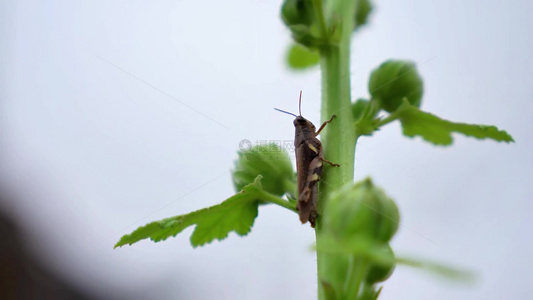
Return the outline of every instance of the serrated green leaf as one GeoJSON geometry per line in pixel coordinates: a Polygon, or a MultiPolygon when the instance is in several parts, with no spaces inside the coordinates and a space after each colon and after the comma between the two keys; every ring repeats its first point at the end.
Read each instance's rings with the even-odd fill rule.
{"type": "Polygon", "coordinates": [[[258,206],[260,202],[258,195],[261,190],[261,176],[258,176],[254,182],[244,187],[242,191],[224,201],[220,204],[206,208],[184,215],[177,216],[150,223],[137,229],[128,235],[124,235],[114,247],[120,247],[127,244],[131,245],[141,240],[149,238],[155,242],[161,241],[175,236],[191,225],[196,225],[190,240],[192,247],[200,246],[210,242],[216,239],[219,240],[225,239],[229,233],[233,231],[240,235],[245,235],[250,231],[258,212],[258,206]]]}
{"type": "Polygon", "coordinates": [[[442,119],[432,114],[420,110],[416,107],[411,105],[405,100],[393,115],[400,119],[403,129],[403,134],[409,137],[420,136],[425,140],[436,145],[449,145],[453,143],[452,132],[455,132],[480,139],[491,139],[500,142],[514,142],[513,138],[506,131],[500,130],[495,126],[479,125],[453,122],[442,119]]]}
{"type": "Polygon", "coordinates": [[[309,68],[315,66],[319,63],[320,56],[318,51],[307,48],[299,44],[293,44],[289,49],[287,55],[287,63],[291,68],[299,70],[309,68]]]}

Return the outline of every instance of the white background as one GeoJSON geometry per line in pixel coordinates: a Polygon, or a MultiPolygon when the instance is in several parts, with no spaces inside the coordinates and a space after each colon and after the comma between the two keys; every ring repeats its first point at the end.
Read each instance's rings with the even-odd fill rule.
{"type": "MultiPolygon", "coordinates": [[[[300,225],[296,216],[278,207],[262,207],[251,234],[242,239],[233,234],[226,240],[193,250],[188,241],[192,227],[175,238],[156,244],[148,241],[114,250],[113,245],[123,235],[148,222],[218,203],[233,194],[230,173],[240,140],[292,140],[293,134],[292,118],[274,111],[273,107],[296,111],[298,91],[303,90],[303,114],[315,123],[319,122],[320,74],[318,69],[302,73],[289,71],[283,57],[291,37],[279,18],[280,1],[254,0],[199,1],[177,0],[163,1],[2,1],[0,5],[0,112],[1,182],[4,190],[17,196],[9,203],[2,203],[26,230],[28,246],[65,279],[100,297],[199,299],[316,299],[316,257],[310,249],[314,236],[308,225],[300,225]]],[[[479,276],[475,284],[459,284],[439,279],[427,273],[400,266],[385,285],[381,299],[529,299],[532,291],[532,161],[533,96],[532,5],[530,1],[393,1],[377,1],[369,25],[354,37],[351,66],[353,97],[368,96],[366,85],[369,72],[389,57],[416,61],[426,86],[422,109],[451,120],[494,125],[511,133],[517,142],[510,145],[455,136],[454,146],[445,148],[403,137],[398,124],[391,124],[371,138],[362,138],[357,146],[356,179],[371,176],[399,205],[403,223],[391,245],[399,255],[431,259],[475,271],[479,276]]]]}

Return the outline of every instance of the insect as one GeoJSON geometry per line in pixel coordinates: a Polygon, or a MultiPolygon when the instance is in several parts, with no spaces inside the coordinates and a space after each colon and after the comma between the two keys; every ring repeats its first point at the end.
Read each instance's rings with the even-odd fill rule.
{"type": "Polygon", "coordinates": [[[318,189],[317,184],[322,173],[323,161],[335,167],[340,167],[340,165],[331,162],[324,159],[322,144],[316,137],[324,128],[329,123],[337,116],[333,115],[330,120],[323,123],[317,131],[314,125],[301,115],[301,99],[302,93],[300,90],[299,105],[299,116],[292,113],[275,108],[275,110],[295,116],[294,124],[295,128],[295,148],[297,171],[298,197],[297,208],[300,220],[304,225],[308,220],[314,229],[317,216],[318,189]]]}

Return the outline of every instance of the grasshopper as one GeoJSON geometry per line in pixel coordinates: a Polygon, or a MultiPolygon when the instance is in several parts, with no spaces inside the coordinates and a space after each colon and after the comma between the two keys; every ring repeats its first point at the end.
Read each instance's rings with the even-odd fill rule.
{"type": "Polygon", "coordinates": [[[300,220],[304,225],[308,220],[314,229],[317,216],[318,190],[317,184],[320,179],[324,162],[336,167],[341,166],[324,159],[322,144],[317,138],[318,134],[322,131],[327,124],[331,122],[337,116],[333,115],[329,121],[325,121],[317,131],[313,123],[306,119],[301,114],[301,99],[302,93],[300,90],[299,105],[299,116],[292,113],[275,108],[275,110],[295,116],[294,124],[295,128],[295,149],[297,170],[298,198],[297,208],[300,220]]]}

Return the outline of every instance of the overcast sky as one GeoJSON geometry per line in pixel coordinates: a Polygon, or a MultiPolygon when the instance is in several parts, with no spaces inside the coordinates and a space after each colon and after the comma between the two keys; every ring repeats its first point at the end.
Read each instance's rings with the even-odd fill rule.
{"type": "MultiPolygon", "coordinates": [[[[197,1],[7,1],[0,3],[0,135],[0,181],[18,200],[0,204],[15,216],[28,233],[28,246],[65,279],[101,296],[125,293],[149,295],[153,299],[316,299],[316,258],[310,247],[314,239],[313,231],[290,213],[278,207],[262,207],[251,233],[244,239],[231,234],[229,238],[194,250],[189,244],[190,228],[171,240],[156,244],[148,241],[113,251],[113,245],[121,236],[146,223],[219,203],[234,193],[230,173],[240,141],[293,140],[292,118],[274,111],[273,106],[296,112],[298,91],[303,90],[303,114],[315,124],[319,122],[320,76],[318,68],[304,73],[290,71],[282,61],[291,37],[279,18],[280,1],[255,0],[197,1]]],[[[369,176],[397,202],[403,221],[392,245],[397,254],[435,260],[478,272],[478,281],[472,285],[452,283],[400,265],[384,287],[381,299],[530,299],[532,288],[532,200],[533,56],[533,4],[529,1],[476,1],[378,0],[369,25],[354,38],[351,69],[353,98],[369,96],[366,87],[369,72],[388,58],[415,60],[426,85],[422,108],[449,120],[495,125],[510,132],[517,142],[511,145],[456,136],[453,147],[441,148],[404,136],[395,122],[369,138],[359,139],[356,156],[356,179],[369,176]]]]}

